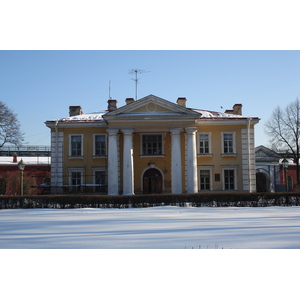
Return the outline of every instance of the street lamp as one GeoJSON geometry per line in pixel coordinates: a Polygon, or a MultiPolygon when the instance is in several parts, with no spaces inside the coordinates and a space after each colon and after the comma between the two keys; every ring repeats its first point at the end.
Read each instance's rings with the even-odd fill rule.
{"type": "Polygon", "coordinates": [[[285,157],[282,161],[282,165],[284,170],[285,181],[286,191],[288,191],[287,176],[287,171],[289,162],[288,161],[285,157]]]}
{"type": "Polygon", "coordinates": [[[25,168],[25,164],[23,160],[21,159],[18,164],[18,167],[20,171],[20,183],[21,181],[20,187],[21,195],[23,195],[23,185],[24,187],[23,180],[23,173],[25,168]]]}

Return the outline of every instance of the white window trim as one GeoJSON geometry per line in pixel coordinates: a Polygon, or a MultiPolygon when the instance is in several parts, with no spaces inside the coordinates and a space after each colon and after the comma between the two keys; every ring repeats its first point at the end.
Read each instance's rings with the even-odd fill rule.
{"type": "Polygon", "coordinates": [[[225,174],[225,170],[233,170],[234,172],[234,188],[233,190],[236,191],[237,189],[237,172],[238,166],[222,166],[222,189],[225,191],[231,191],[232,190],[227,190],[227,189],[225,190],[225,174]]]}
{"type": "Polygon", "coordinates": [[[108,145],[107,140],[107,134],[103,133],[97,133],[93,134],[93,158],[102,158],[107,156],[107,149],[108,151],[107,143],[108,145]],[[105,136],[105,155],[96,155],[96,151],[95,151],[96,149],[95,148],[96,136],[98,136],[101,135],[105,136]]]}
{"type": "MultiPolygon", "coordinates": [[[[211,192],[213,189],[213,185],[212,174],[213,166],[198,166],[198,190],[202,192],[201,188],[200,175],[200,171],[203,170],[208,170],[210,173],[210,188],[211,192]]],[[[206,190],[202,190],[204,191],[208,191],[206,190]]]]}
{"type": "Polygon", "coordinates": [[[222,157],[232,156],[236,157],[237,156],[236,149],[236,132],[234,131],[230,131],[226,132],[221,132],[222,142],[222,157]],[[233,153],[225,153],[224,144],[224,135],[227,134],[232,134],[233,136],[233,153]]]}
{"type": "Polygon", "coordinates": [[[212,137],[211,132],[198,132],[197,135],[197,140],[198,138],[197,145],[198,145],[197,150],[197,154],[198,152],[197,156],[201,156],[210,157],[212,156],[212,137]],[[209,151],[209,153],[203,153],[205,154],[200,153],[200,134],[203,134],[208,135],[209,151]]]}
{"type": "Polygon", "coordinates": [[[165,134],[160,132],[151,132],[147,133],[140,133],[140,157],[165,157],[164,150],[164,148],[165,134]],[[143,136],[146,135],[161,135],[162,137],[162,154],[155,155],[143,154],[143,136]]]}
{"type": "Polygon", "coordinates": [[[84,139],[84,135],[82,134],[69,134],[69,158],[74,159],[83,158],[84,156],[83,150],[84,148],[83,149],[84,139]],[[71,145],[72,136],[81,136],[81,156],[72,156],[71,145]]]}

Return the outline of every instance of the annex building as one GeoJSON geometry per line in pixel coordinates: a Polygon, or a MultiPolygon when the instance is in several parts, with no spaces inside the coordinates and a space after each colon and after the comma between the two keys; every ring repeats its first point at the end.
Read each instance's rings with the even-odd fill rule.
{"type": "Polygon", "coordinates": [[[242,104],[235,104],[232,110],[226,110],[225,113],[188,108],[186,98],[178,98],[177,104],[153,95],[149,95],[136,101],[132,98],[127,98],[123,106],[119,107],[117,100],[108,100],[108,111],[84,114],[80,106],[70,106],[68,117],[57,120],[44,122],[51,130],[51,184],[53,193],[70,192],[83,192],[106,193],[111,195],[122,194],[159,193],[197,193],[203,191],[247,191],[254,192],[256,188],[256,181],[254,139],[254,126],[259,122],[259,118],[242,116],[242,104]]]}

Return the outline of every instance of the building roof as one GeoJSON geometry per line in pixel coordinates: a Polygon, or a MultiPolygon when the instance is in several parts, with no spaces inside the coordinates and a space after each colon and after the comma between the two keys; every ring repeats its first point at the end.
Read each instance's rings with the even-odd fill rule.
{"type": "MultiPolygon", "coordinates": [[[[83,113],[76,115],[62,118],[58,120],[54,120],[46,122],[46,125],[48,122],[73,123],[96,122],[101,122],[105,123],[115,117],[128,117],[129,115],[137,118],[143,115],[150,115],[154,118],[161,116],[177,116],[181,118],[185,118],[188,117],[201,120],[214,119],[222,120],[227,119],[251,119],[260,120],[256,117],[250,118],[234,112],[234,110],[226,110],[225,113],[185,107],[153,95],[148,95],[148,96],[124,105],[111,111],[107,110],[90,113],[83,113]],[[159,107],[165,109],[157,109],[152,111],[148,109],[147,104],[153,103],[159,107]],[[144,111],[140,111],[142,107],[145,107],[144,111]]],[[[240,113],[241,111],[242,104],[236,104],[240,109],[240,113]]],[[[111,101],[118,101],[114,100],[108,100],[111,101]]],[[[179,99],[185,99],[184,97],[179,99]]]]}
{"type": "Polygon", "coordinates": [[[49,157],[27,157],[21,156],[23,157],[17,157],[17,162],[13,162],[13,157],[11,156],[0,156],[0,165],[3,166],[17,166],[18,162],[22,159],[25,164],[28,165],[32,166],[33,164],[34,166],[41,165],[50,165],[51,163],[51,158],[49,157]]]}

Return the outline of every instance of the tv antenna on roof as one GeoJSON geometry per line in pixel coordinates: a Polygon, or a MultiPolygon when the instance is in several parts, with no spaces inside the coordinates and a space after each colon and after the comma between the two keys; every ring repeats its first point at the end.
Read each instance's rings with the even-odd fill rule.
{"type": "Polygon", "coordinates": [[[135,78],[130,78],[135,81],[135,100],[137,100],[137,91],[138,79],[139,81],[138,77],[138,74],[147,73],[145,72],[149,72],[151,71],[147,71],[139,69],[131,69],[129,72],[129,74],[135,74],[135,78]]]}
{"type": "Polygon", "coordinates": [[[111,97],[111,82],[109,79],[109,100],[113,99],[111,97]]]}

